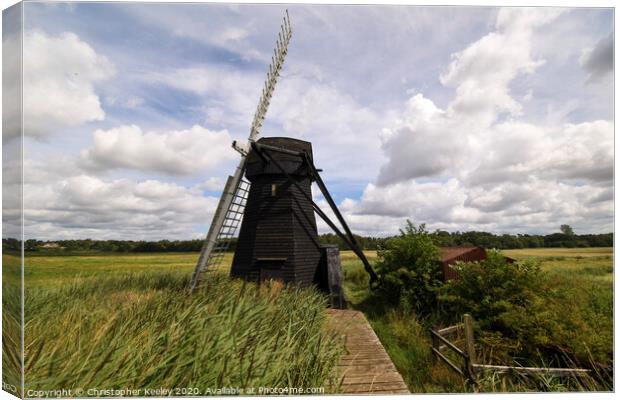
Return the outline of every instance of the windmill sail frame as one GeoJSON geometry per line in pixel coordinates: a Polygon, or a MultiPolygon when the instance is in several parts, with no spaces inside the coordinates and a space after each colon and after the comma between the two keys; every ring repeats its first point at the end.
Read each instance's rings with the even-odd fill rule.
{"type": "MultiPolygon", "coordinates": [[[[242,179],[245,168],[247,152],[240,151],[241,159],[233,175],[228,177],[204,243],[189,286],[191,291],[197,288],[204,273],[211,267],[222,261],[223,254],[236,230],[243,215],[244,202],[247,197],[247,190],[242,189],[242,179]],[[231,211],[236,207],[238,211],[231,211]],[[232,236],[228,233],[232,230],[232,236]],[[230,224],[226,225],[227,219],[230,224]]],[[[288,51],[288,46],[292,36],[292,30],[288,10],[286,10],[266,78],[258,105],[254,115],[246,148],[249,148],[259,135],[276,85],[288,51]]]]}

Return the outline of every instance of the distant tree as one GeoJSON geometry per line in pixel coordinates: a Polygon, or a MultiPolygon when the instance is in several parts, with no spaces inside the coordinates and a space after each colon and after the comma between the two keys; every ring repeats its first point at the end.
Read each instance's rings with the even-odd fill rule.
{"type": "Polygon", "coordinates": [[[40,244],[40,242],[35,239],[29,239],[25,241],[24,248],[25,251],[36,251],[38,248],[40,244]]]}
{"type": "MultiPolygon", "coordinates": [[[[475,231],[463,232],[451,232],[439,230],[428,234],[436,246],[480,246],[488,249],[495,248],[500,249],[519,248],[554,247],[613,247],[613,233],[576,235],[568,225],[563,225],[566,232],[559,232],[548,235],[530,235],[526,234],[512,235],[497,235],[492,233],[475,231]]],[[[202,246],[204,239],[182,240],[137,241],[127,240],[108,240],[75,239],[71,240],[53,240],[61,247],[57,249],[45,249],[46,252],[56,252],[61,251],[66,254],[74,252],[82,253],[87,252],[116,252],[120,253],[137,252],[199,252],[202,246]]],[[[355,235],[357,241],[364,250],[376,250],[385,249],[388,242],[401,236],[385,237],[372,237],[355,235]]],[[[337,244],[341,250],[350,250],[348,245],[338,236],[332,233],[328,233],[319,235],[319,242],[326,244],[337,244]]],[[[3,249],[7,251],[17,251],[21,249],[23,243],[13,238],[3,238],[3,249]]],[[[36,251],[45,243],[39,240],[33,239],[23,244],[26,251],[36,251]]],[[[231,238],[228,250],[233,252],[236,248],[237,238],[231,238]]]]}
{"type": "Polygon", "coordinates": [[[566,224],[564,224],[560,226],[560,229],[562,233],[568,236],[574,236],[575,234],[571,226],[566,224]]]}
{"type": "Polygon", "coordinates": [[[16,251],[21,249],[21,242],[18,240],[14,238],[4,238],[2,239],[3,245],[3,250],[16,251]]]}
{"type": "Polygon", "coordinates": [[[455,245],[453,237],[454,236],[447,231],[443,230],[436,230],[436,231],[432,233],[433,238],[434,238],[437,245],[440,246],[450,247],[455,245]]]}

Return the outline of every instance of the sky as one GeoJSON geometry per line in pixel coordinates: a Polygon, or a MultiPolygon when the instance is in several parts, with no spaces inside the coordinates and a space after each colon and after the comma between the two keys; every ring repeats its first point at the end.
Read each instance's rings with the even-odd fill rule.
{"type": "MultiPolygon", "coordinates": [[[[24,227],[25,237],[49,240],[77,238],[150,240],[200,238],[207,232],[223,183],[240,159],[231,146],[232,140],[246,141],[285,7],[289,10],[293,31],[289,51],[262,130],[261,136],[288,136],[311,141],[317,167],[354,233],[377,236],[395,235],[407,219],[433,230],[544,234],[557,232],[562,224],[570,224],[577,234],[613,231],[613,10],[608,8],[518,8],[468,7],[110,3],[24,3],[23,68],[24,227]]],[[[18,111],[5,107],[4,149],[19,144],[18,111]]],[[[18,48],[19,33],[4,22],[4,50],[18,48]]],[[[19,164],[4,162],[7,177],[19,164]]],[[[326,203],[315,189],[316,201],[326,210],[326,203]]],[[[20,183],[5,179],[5,190],[20,183]]],[[[5,85],[4,91],[16,90],[14,82],[5,85]]],[[[320,222],[321,233],[330,230],[320,222]]]]}

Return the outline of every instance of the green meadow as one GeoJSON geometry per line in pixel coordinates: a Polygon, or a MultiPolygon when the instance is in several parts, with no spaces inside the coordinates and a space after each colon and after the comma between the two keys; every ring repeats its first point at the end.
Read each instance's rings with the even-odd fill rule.
{"type": "Polygon", "coordinates": [[[600,283],[607,286],[611,290],[613,279],[613,248],[591,248],[575,249],[547,248],[545,249],[532,249],[504,250],[503,253],[508,256],[519,260],[532,259],[540,262],[544,271],[559,277],[574,278],[579,280],[600,283]]]}
{"type": "MultiPolygon", "coordinates": [[[[206,289],[191,295],[184,291],[197,259],[197,253],[175,253],[123,254],[112,253],[95,255],[29,255],[25,260],[26,363],[26,392],[64,388],[75,390],[169,387],[183,389],[175,395],[188,395],[224,387],[244,388],[261,387],[320,387],[329,383],[330,373],[342,350],[341,344],[333,334],[325,330],[325,298],[314,290],[301,290],[275,284],[258,286],[228,279],[227,274],[233,255],[227,255],[222,266],[209,274],[206,289]]],[[[536,259],[552,279],[555,288],[549,298],[549,312],[564,313],[573,325],[571,331],[559,330],[558,334],[602,364],[610,363],[613,343],[613,248],[585,248],[581,249],[537,249],[507,250],[503,253],[518,260],[536,259]]],[[[461,392],[470,390],[459,377],[432,357],[427,322],[369,300],[368,277],[357,257],[351,251],[341,253],[345,280],[345,290],[352,308],[363,310],[412,392],[461,392]]],[[[4,302],[6,307],[16,306],[10,298],[18,298],[18,289],[9,282],[18,282],[19,257],[4,254],[3,258],[4,302]]],[[[532,390],[532,386],[508,386],[498,380],[487,387],[489,391],[532,390]]],[[[18,355],[4,352],[5,379],[16,362],[18,355]]],[[[533,390],[576,390],[550,380],[547,386],[533,390]]],[[[3,341],[18,343],[17,329],[3,331],[3,341]]],[[[2,320],[6,327],[16,325],[8,313],[2,320]]],[[[368,251],[367,255],[372,265],[376,260],[376,252],[368,251]]]]}

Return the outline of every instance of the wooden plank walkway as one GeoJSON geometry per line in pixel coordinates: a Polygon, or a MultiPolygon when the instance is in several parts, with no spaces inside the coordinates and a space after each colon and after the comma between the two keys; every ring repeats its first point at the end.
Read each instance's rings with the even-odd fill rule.
{"type": "Polygon", "coordinates": [[[344,394],[410,394],[402,377],[392,362],[378,338],[362,312],[351,310],[343,310],[329,309],[329,327],[344,338],[345,354],[341,356],[336,368],[336,380],[340,385],[340,391],[344,394]]]}

